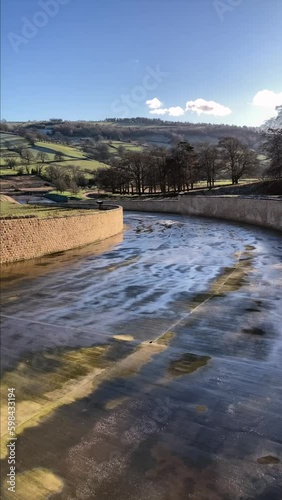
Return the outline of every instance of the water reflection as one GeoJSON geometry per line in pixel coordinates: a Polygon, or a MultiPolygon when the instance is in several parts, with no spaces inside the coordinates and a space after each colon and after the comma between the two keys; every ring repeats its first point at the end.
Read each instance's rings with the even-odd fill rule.
{"type": "MultiPolygon", "coordinates": [[[[96,499],[122,498],[141,500],[227,499],[281,498],[275,494],[281,490],[282,426],[281,380],[282,328],[282,236],[270,231],[218,221],[185,217],[148,214],[126,214],[128,227],[123,240],[119,237],[82,249],[4,267],[3,280],[2,364],[4,388],[11,384],[18,386],[19,398],[18,459],[21,474],[18,486],[32,498],[32,485],[37,482],[47,499],[46,482],[50,481],[53,499],[96,499]]],[[[8,465],[3,459],[3,476],[8,465]]]]}
{"type": "Polygon", "coordinates": [[[123,234],[119,234],[106,240],[64,252],[60,252],[35,259],[7,264],[3,265],[1,272],[1,291],[4,292],[13,289],[18,286],[18,280],[30,280],[50,273],[51,272],[61,271],[69,266],[73,266],[77,263],[81,264],[81,259],[89,257],[89,256],[94,257],[110,250],[123,241],[123,234]]]}

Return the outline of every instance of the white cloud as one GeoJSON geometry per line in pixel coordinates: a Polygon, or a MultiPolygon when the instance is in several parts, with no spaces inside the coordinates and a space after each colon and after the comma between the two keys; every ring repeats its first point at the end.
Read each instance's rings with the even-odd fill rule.
{"type": "Polygon", "coordinates": [[[254,96],[252,104],[256,106],[267,108],[272,108],[273,111],[275,111],[276,106],[282,105],[282,92],[276,93],[272,91],[268,90],[264,90],[260,91],[254,96]]]}
{"type": "Polygon", "coordinates": [[[167,115],[172,117],[176,117],[183,116],[186,112],[190,111],[195,112],[199,115],[201,114],[205,114],[217,116],[224,116],[228,115],[232,113],[231,109],[213,101],[207,101],[203,99],[198,99],[194,101],[188,101],[186,104],[186,110],[179,106],[173,106],[168,108],[164,108],[162,102],[156,97],[151,100],[147,100],[146,103],[148,106],[150,113],[156,115],[167,115]]]}
{"type": "Polygon", "coordinates": [[[179,106],[175,106],[177,107],[170,107],[168,110],[168,114],[175,117],[184,115],[185,112],[184,109],[179,106]]]}
{"type": "Polygon", "coordinates": [[[167,115],[171,116],[176,117],[184,115],[185,112],[184,109],[179,106],[175,106],[177,107],[164,108],[152,109],[150,111],[151,114],[162,115],[167,115]]]}
{"type": "Polygon", "coordinates": [[[146,103],[150,109],[154,109],[153,110],[161,108],[161,107],[163,103],[157,98],[153,98],[152,100],[147,100],[146,103]]]}
{"type": "Polygon", "coordinates": [[[168,109],[161,108],[159,109],[152,109],[150,112],[151,114],[162,115],[168,114],[168,109]]]}
{"type": "Polygon", "coordinates": [[[201,114],[205,114],[217,116],[224,116],[228,115],[232,113],[231,109],[213,101],[208,101],[201,98],[200,98],[193,101],[188,101],[186,104],[186,111],[190,111],[195,112],[199,115],[201,114]]]}

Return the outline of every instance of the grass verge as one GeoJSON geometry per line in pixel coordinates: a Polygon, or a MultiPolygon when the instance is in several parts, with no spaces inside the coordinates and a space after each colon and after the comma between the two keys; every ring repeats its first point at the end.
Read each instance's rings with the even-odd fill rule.
{"type": "Polygon", "coordinates": [[[86,209],[70,209],[72,208],[54,206],[54,207],[24,204],[23,205],[10,203],[5,201],[0,203],[0,218],[9,217],[18,217],[31,216],[39,218],[58,217],[62,217],[74,215],[79,215],[84,214],[88,212],[92,213],[98,211],[94,209],[86,211],[86,209]]]}

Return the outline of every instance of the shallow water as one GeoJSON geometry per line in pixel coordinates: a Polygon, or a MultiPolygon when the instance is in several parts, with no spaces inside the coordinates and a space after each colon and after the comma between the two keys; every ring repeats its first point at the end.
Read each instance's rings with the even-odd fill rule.
{"type": "MultiPolygon", "coordinates": [[[[88,247],[4,267],[2,278],[2,355],[3,391],[12,384],[18,391],[18,439],[17,446],[19,498],[36,498],[34,490],[26,497],[22,494],[36,482],[43,489],[44,478],[51,488],[45,493],[61,499],[188,499],[280,499],[282,484],[282,386],[282,238],[278,233],[221,221],[173,215],[131,214],[124,216],[127,227],[124,235],[88,247]]],[[[6,457],[2,470],[6,472],[6,457]]]]}
{"type": "Polygon", "coordinates": [[[16,201],[20,203],[21,204],[47,204],[54,204],[55,202],[51,200],[44,196],[24,195],[19,196],[15,197],[16,201]]]}

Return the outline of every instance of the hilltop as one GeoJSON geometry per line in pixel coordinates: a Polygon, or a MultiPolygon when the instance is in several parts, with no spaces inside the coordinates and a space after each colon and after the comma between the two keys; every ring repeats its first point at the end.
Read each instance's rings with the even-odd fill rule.
{"type": "Polygon", "coordinates": [[[268,128],[273,128],[275,129],[282,128],[282,106],[276,106],[277,116],[268,120],[262,125],[262,129],[264,130],[268,128]]]}
{"type": "Polygon", "coordinates": [[[78,145],[86,140],[103,141],[115,141],[117,146],[121,144],[134,142],[144,146],[149,145],[153,145],[170,147],[180,141],[185,140],[189,142],[193,145],[202,142],[207,142],[216,144],[220,138],[231,136],[237,138],[253,149],[258,149],[260,128],[220,124],[218,125],[202,123],[178,122],[164,121],[160,119],[151,119],[138,117],[136,118],[126,118],[122,119],[110,118],[100,122],[94,121],[64,121],[60,119],[53,119],[46,121],[15,123],[6,124],[12,129],[18,131],[19,135],[22,128],[26,132],[35,132],[41,134],[41,140],[46,139],[46,136],[59,141],[66,140],[75,145],[78,145]]]}

